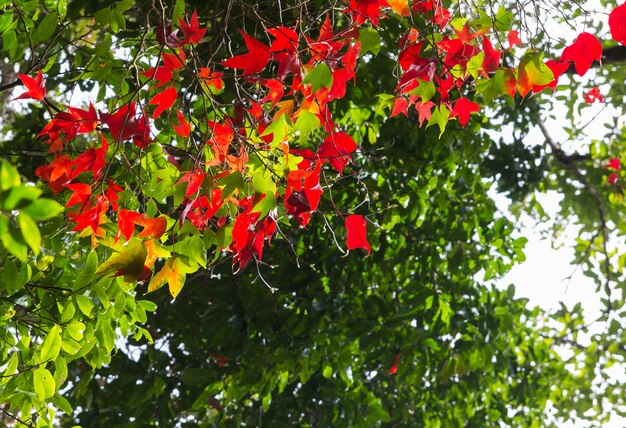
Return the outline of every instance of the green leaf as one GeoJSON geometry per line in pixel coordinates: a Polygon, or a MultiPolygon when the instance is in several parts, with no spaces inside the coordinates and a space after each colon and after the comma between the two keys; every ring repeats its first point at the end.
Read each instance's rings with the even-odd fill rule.
{"type": "Polygon", "coordinates": [[[41,198],[35,200],[30,204],[23,208],[22,211],[30,216],[33,220],[37,221],[41,221],[46,220],[52,218],[56,216],[64,211],[64,207],[60,204],[54,200],[45,198],[41,198]]]}
{"type": "Polygon", "coordinates": [[[41,235],[37,224],[33,221],[31,217],[26,214],[22,212],[17,217],[18,223],[23,236],[25,241],[31,248],[35,254],[38,255],[40,251],[41,241],[41,235]]]}
{"type": "Polygon", "coordinates": [[[423,103],[424,102],[429,100],[436,94],[436,89],[433,83],[429,81],[425,81],[418,79],[420,83],[418,87],[414,89],[410,92],[411,95],[415,95],[421,97],[423,103]]]}
{"type": "Polygon", "coordinates": [[[40,360],[43,362],[54,359],[58,356],[61,348],[62,339],[61,336],[61,329],[58,325],[54,325],[50,330],[43,342],[40,351],[40,360]]]}
{"type": "Polygon", "coordinates": [[[77,295],[76,297],[75,295],[76,302],[80,310],[85,316],[89,317],[94,306],[94,305],[90,298],[84,295],[77,295]]]}
{"type": "Polygon", "coordinates": [[[272,179],[272,175],[269,169],[264,167],[260,167],[255,169],[252,179],[252,184],[255,191],[267,195],[271,194],[273,195],[276,191],[276,184],[272,179]]]}
{"type": "Polygon", "coordinates": [[[72,338],[73,339],[77,341],[81,341],[83,337],[83,331],[84,333],[86,327],[84,323],[77,321],[66,326],[66,330],[72,338]]]}
{"type": "Polygon", "coordinates": [[[50,398],[54,396],[56,385],[53,377],[51,373],[46,369],[41,366],[33,371],[33,382],[34,390],[39,400],[43,401],[50,398]]]}
{"type": "Polygon", "coordinates": [[[172,21],[176,23],[178,23],[179,20],[184,18],[185,8],[185,4],[184,0],[177,0],[173,9],[172,14],[172,21]]]}
{"type": "Polygon", "coordinates": [[[189,236],[174,245],[174,251],[177,253],[188,257],[192,260],[198,263],[202,267],[206,268],[207,264],[207,249],[201,237],[196,235],[192,236],[189,236]]]}
{"type": "Polygon", "coordinates": [[[361,54],[365,54],[366,52],[370,52],[377,56],[382,46],[381,39],[380,35],[376,29],[369,27],[364,27],[359,30],[359,41],[361,44],[362,51],[361,54]]]}
{"type": "Polygon", "coordinates": [[[294,128],[300,135],[299,140],[301,143],[305,141],[310,134],[312,132],[320,127],[321,123],[318,117],[309,111],[307,110],[301,110],[295,123],[294,128]]]}
{"type": "Polygon", "coordinates": [[[53,405],[54,405],[68,415],[71,415],[73,411],[72,407],[68,400],[66,399],[62,396],[57,394],[53,396],[51,401],[53,405]]]}
{"type": "Polygon", "coordinates": [[[71,301],[67,301],[67,303],[64,308],[61,314],[60,321],[63,324],[68,323],[74,317],[75,313],[76,310],[74,305],[71,301]]]}
{"type": "Polygon", "coordinates": [[[439,138],[445,130],[450,115],[450,111],[443,105],[441,105],[434,109],[430,119],[429,120],[426,128],[436,124],[439,126],[440,130],[439,138]]]}
{"type": "Polygon", "coordinates": [[[27,250],[28,248],[20,232],[19,231],[8,218],[0,213],[0,241],[4,247],[12,254],[16,256],[20,261],[27,261],[27,250]]]}
{"type": "Polygon", "coordinates": [[[116,8],[113,8],[110,14],[109,23],[111,30],[114,33],[125,30],[126,28],[126,24],[124,16],[122,12],[116,8]]]}
{"type": "Polygon", "coordinates": [[[33,43],[36,44],[46,41],[55,33],[57,26],[58,20],[58,16],[57,12],[51,12],[46,15],[40,22],[33,34],[33,43]]]}
{"type": "Polygon", "coordinates": [[[329,89],[332,87],[333,77],[331,72],[327,64],[323,62],[321,62],[312,70],[308,73],[303,80],[303,84],[312,84],[312,91],[315,92],[319,90],[323,86],[329,89]]]}
{"type": "Polygon", "coordinates": [[[16,209],[21,209],[30,204],[32,201],[36,200],[41,193],[41,189],[31,186],[24,186],[20,185],[10,189],[7,194],[0,199],[0,209],[6,212],[16,209]]]}
{"type": "Polygon", "coordinates": [[[67,0],[57,0],[57,11],[59,18],[61,21],[65,19],[67,11],[67,0]]]}
{"type": "Polygon", "coordinates": [[[5,161],[0,161],[0,190],[6,190],[20,185],[20,176],[16,168],[12,165],[5,161]]]}
{"type": "Polygon", "coordinates": [[[331,378],[333,373],[332,366],[328,365],[326,365],[323,367],[323,371],[322,373],[324,378],[329,379],[331,378]]]}

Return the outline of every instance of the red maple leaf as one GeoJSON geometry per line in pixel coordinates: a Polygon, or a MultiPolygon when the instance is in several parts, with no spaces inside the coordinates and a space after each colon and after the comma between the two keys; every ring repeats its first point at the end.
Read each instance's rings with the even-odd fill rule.
{"type": "Polygon", "coordinates": [[[153,114],[153,119],[158,118],[162,112],[168,109],[172,106],[175,101],[177,96],[177,92],[175,88],[170,87],[157,94],[150,100],[149,105],[158,105],[153,114]]]}
{"type": "Polygon", "coordinates": [[[183,114],[178,110],[176,110],[177,115],[178,123],[177,125],[172,125],[172,129],[176,132],[176,134],[183,138],[189,137],[191,130],[191,126],[186,120],[183,114]]]}
{"type": "Polygon", "coordinates": [[[92,190],[90,185],[82,183],[73,183],[66,185],[66,188],[73,192],[66,204],[65,207],[69,207],[78,204],[84,205],[89,199],[92,193],[92,190]]]}
{"type": "Polygon", "coordinates": [[[587,32],[582,32],[577,38],[575,42],[571,45],[566,47],[563,52],[560,59],[562,61],[570,61],[574,62],[576,71],[581,77],[585,74],[591,66],[594,60],[599,61],[601,60],[602,52],[602,45],[595,36],[587,32]]]}
{"type": "Polygon", "coordinates": [[[464,128],[467,123],[469,119],[472,112],[476,112],[480,110],[479,104],[475,103],[464,97],[459,99],[455,102],[454,106],[450,114],[450,118],[457,117],[459,118],[459,122],[464,128]]]}
{"type": "Polygon", "coordinates": [[[123,235],[126,241],[130,240],[135,230],[135,222],[143,218],[142,214],[130,210],[122,209],[118,211],[118,229],[115,236],[115,242],[123,235]]]}
{"type": "Polygon", "coordinates": [[[173,77],[172,70],[165,66],[160,66],[158,67],[154,67],[140,74],[143,75],[151,79],[153,79],[158,83],[152,87],[158,88],[164,85],[170,81],[173,77]]]}
{"type": "Polygon", "coordinates": [[[359,248],[367,250],[369,256],[370,252],[370,245],[367,239],[367,227],[365,219],[360,215],[350,215],[345,220],[345,225],[347,232],[346,244],[348,250],[359,248]]]}
{"type": "Polygon", "coordinates": [[[319,157],[322,161],[327,161],[341,174],[344,168],[351,159],[350,154],[356,150],[357,145],[349,135],[343,132],[337,132],[328,136],[320,146],[317,153],[319,157]]]}
{"type": "Polygon", "coordinates": [[[271,79],[264,82],[263,85],[267,87],[269,91],[266,96],[262,99],[260,101],[261,104],[270,101],[272,102],[272,106],[276,105],[277,102],[281,100],[284,94],[284,87],[283,83],[276,79],[271,79]]]}
{"type": "Polygon", "coordinates": [[[610,13],[608,22],[610,29],[612,38],[622,44],[626,44],[626,4],[617,7],[610,13]]]}
{"type": "Polygon", "coordinates": [[[397,97],[394,103],[394,105],[390,115],[390,118],[402,113],[407,117],[408,117],[408,109],[409,105],[407,100],[405,98],[401,97],[397,97]]]}
{"type": "Polygon", "coordinates": [[[167,220],[165,216],[161,216],[154,218],[145,218],[143,217],[135,221],[135,224],[144,228],[138,235],[138,237],[146,237],[151,236],[155,239],[160,238],[165,232],[167,225],[167,220]]]}
{"type": "Polygon", "coordinates": [[[507,37],[509,45],[509,49],[511,49],[515,46],[522,46],[522,44],[521,40],[519,36],[519,32],[516,30],[510,30],[508,33],[507,37]]]}
{"type": "Polygon", "coordinates": [[[485,73],[493,73],[497,71],[499,67],[501,52],[493,48],[493,46],[487,37],[483,38],[482,48],[484,53],[484,57],[482,63],[482,68],[485,73]]]}
{"type": "Polygon", "coordinates": [[[136,115],[135,102],[124,105],[117,110],[114,114],[100,113],[101,122],[108,126],[111,133],[116,141],[125,141],[131,139],[138,147],[142,148],[146,146],[150,143],[149,137],[150,133],[150,129],[148,120],[144,114],[136,115]]]}
{"type": "Polygon", "coordinates": [[[184,35],[181,45],[187,44],[189,43],[193,44],[197,44],[201,41],[205,34],[207,30],[207,28],[200,29],[199,25],[198,16],[195,8],[188,25],[183,19],[179,19],[180,28],[184,35]]]}
{"type": "Polygon", "coordinates": [[[621,162],[619,157],[615,157],[617,158],[610,158],[608,164],[607,163],[607,168],[619,171],[621,167],[621,162]]]}
{"type": "Polygon", "coordinates": [[[592,104],[597,101],[599,102],[603,102],[604,100],[603,96],[600,91],[600,89],[596,86],[586,93],[584,95],[584,99],[587,104],[592,104]]]}
{"type": "Polygon", "coordinates": [[[430,101],[421,101],[423,102],[415,103],[415,107],[418,113],[418,117],[420,125],[420,127],[422,126],[424,121],[429,120],[432,114],[432,108],[436,105],[430,101]]]}
{"type": "Polygon", "coordinates": [[[23,85],[27,88],[27,92],[21,94],[13,100],[22,99],[30,99],[41,100],[46,96],[45,80],[41,72],[42,71],[38,71],[37,76],[33,78],[25,74],[17,74],[17,76],[21,81],[23,85]]]}
{"type": "Polygon", "coordinates": [[[368,20],[375,26],[378,26],[378,22],[381,15],[380,9],[385,6],[389,6],[387,0],[351,0],[349,6],[350,9],[356,13],[352,14],[355,18],[357,24],[361,24],[368,20]]]}
{"type": "Polygon", "coordinates": [[[248,76],[259,72],[263,70],[269,61],[271,56],[269,47],[247,34],[242,29],[240,32],[244,38],[244,41],[249,51],[248,53],[231,57],[221,64],[226,67],[244,70],[243,76],[248,76]]]}
{"type": "Polygon", "coordinates": [[[275,40],[271,42],[270,49],[271,52],[279,52],[284,51],[290,53],[294,53],[298,50],[299,37],[295,30],[285,27],[278,27],[276,28],[271,28],[267,30],[268,33],[275,37],[275,40]]]}
{"type": "Polygon", "coordinates": [[[214,88],[219,91],[223,88],[223,80],[220,78],[224,75],[219,72],[211,72],[211,68],[199,68],[198,78],[199,76],[205,84],[214,88]]]}
{"type": "Polygon", "coordinates": [[[187,172],[180,178],[176,184],[177,185],[183,182],[188,182],[185,196],[187,198],[197,193],[203,182],[206,174],[199,170],[193,170],[187,172]]]}

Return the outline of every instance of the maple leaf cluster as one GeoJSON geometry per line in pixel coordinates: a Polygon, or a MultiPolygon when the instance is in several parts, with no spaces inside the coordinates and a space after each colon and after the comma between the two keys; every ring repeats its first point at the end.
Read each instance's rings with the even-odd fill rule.
{"type": "MultiPolygon", "coordinates": [[[[516,67],[503,66],[503,57],[513,58],[512,50],[523,44],[518,31],[509,29],[504,37],[492,37],[498,29],[451,21],[452,14],[437,1],[349,0],[344,11],[349,23],[336,33],[328,16],[324,19],[315,38],[294,27],[279,26],[267,29],[265,41],[240,30],[245,49],[230,57],[202,68],[189,59],[207,34],[196,12],[172,25],[155,28],[158,56],[141,74],[144,87],[138,95],[110,112],[97,111],[92,104],[85,110],[70,106],[54,115],[37,137],[46,137],[51,161],[36,171],[55,193],[67,192],[68,219],[76,232],[91,236],[93,245],[107,245],[124,255],[131,244],[140,257],[119,257],[134,260],[131,268],[111,263],[110,272],[134,279],[147,279],[158,258],[166,259],[163,269],[151,279],[150,291],[168,283],[173,296],[179,292],[183,278],[198,266],[177,253],[171,236],[184,237],[229,235],[213,241],[216,254],[226,251],[232,254],[233,269],[242,270],[251,260],[261,261],[264,247],[271,242],[282,214],[306,228],[329,186],[322,186],[320,178],[326,170],[342,176],[360,150],[356,140],[333,119],[332,102],[344,97],[351,81],[355,83],[365,27],[371,32],[378,28],[386,13],[396,13],[405,18],[418,13],[442,36],[434,43],[410,24],[398,42],[398,81],[389,106],[391,116],[414,116],[420,126],[438,125],[442,131],[451,119],[466,127],[472,114],[480,111],[479,97],[488,98],[490,94],[522,97],[557,87],[559,76],[573,66],[578,74],[583,76],[602,55],[602,46],[594,35],[583,31],[562,53],[558,60],[545,60],[534,51],[524,54],[516,67]],[[152,216],[126,206],[133,191],[107,175],[113,162],[118,162],[131,147],[138,158],[159,151],[178,173],[174,187],[183,190],[173,209],[163,204],[152,216]],[[188,88],[181,88],[181,79],[191,73],[204,100],[215,100],[224,90],[226,77],[249,95],[233,103],[231,108],[214,108],[209,117],[200,118],[181,102],[188,88]],[[186,163],[170,152],[193,142],[203,150],[186,163]],[[170,129],[179,146],[168,147],[152,133],[170,129]],[[76,143],[76,137],[97,133],[97,141],[87,146],[76,143]],[[321,143],[297,146],[311,133],[321,143]],[[493,40],[506,40],[509,46],[494,45],[493,40]],[[70,154],[82,150],[76,157],[70,154]]],[[[367,216],[338,214],[345,220],[346,248],[371,251],[367,236],[367,216]]],[[[40,70],[35,77],[17,75],[28,90],[17,99],[46,100],[45,80],[40,70]]],[[[608,17],[613,37],[623,44],[626,13],[621,5],[608,17]]],[[[596,87],[584,96],[587,102],[603,101],[596,87]]]]}

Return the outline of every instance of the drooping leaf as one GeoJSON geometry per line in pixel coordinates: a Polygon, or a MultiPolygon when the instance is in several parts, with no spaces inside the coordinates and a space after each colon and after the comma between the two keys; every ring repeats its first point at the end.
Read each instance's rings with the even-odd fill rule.
{"type": "Polygon", "coordinates": [[[123,275],[126,282],[136,282],[144,271],[144,266],[147,255],[147,250],[145,244],[140,239],[131,240],[125,245],[121,247],[121,251],[111,255],[107,261],[98,267],[95,274],[108,274],[113,273],[117,275],[123,275]]]}
{"type": "Polygon", "coordinates": [[[150,100],[149,105],[158,105],[153,114],[153,119],[159,117],[162,112],[168,109],[173,105],[175,101],[177,96],[177,92],[175,88],[170,87],[157,94],[150,100]]]}
{"type": "Polygon", "coordinates": [[[467,123],[469,119],[472,112],[477,112],[481,110],[479,104],[475,103],[464,97],[462,97],[456,101],[452,110],[450,113],[450,118],[458,117],[460,123],[464,128],[467,123]]]}
{"type": "Polygon", "coordinates": [[[623,45],[626,45],[626,4],[623,4],[613,9],[609,16],[608,22],[611,33],[612,38],[623,45]]]}
{"type": "Polygon", "coordinates": [[[586,32],[581,32],[573,44],[568,46],[564,49],[560,59],[562,61],[571,61],[574,63],[576,71],[579,76],[583,76],[591,66],[594,60],[599,61],[601,60],[602,52],[602,45],[593,34],[586,32]]]}
{"type": "Polygon", "coordinates": [[[176,134],[183,138],[189,137],[191,130],[191,126],[186,120],[183,114],[178,110],[176,110],[178,123],[176,125],[172,125],[172,129],[176,132],[176,134]]]}
{"type": "Polygon", "coordinates": [[[367,224],[365,219],[360,215],[350,215],[345,220],[345,225],[347,232],[346,244],[348,250],[359,248],[367,250],[369,256],[370,252],[370,245],[367,239],[367,224]]]}

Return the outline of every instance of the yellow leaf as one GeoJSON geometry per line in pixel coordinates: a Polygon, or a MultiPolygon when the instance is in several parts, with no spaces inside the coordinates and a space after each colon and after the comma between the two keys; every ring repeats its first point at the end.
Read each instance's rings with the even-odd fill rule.
{"type": "Polygon", "coordinates": [[[180,256],[174,256],[169,259],[163,267],[151,280],[148,287],[148,292],[154,291],[165,285],[166,283],[169,284],[169,290],[173,298],[176,298],[183,286],[188,273],[192,273],[198,270],[198,265],[194,263],[190,264],[189,260],[180,256]]]}
{"type": "Polygon", "coordinates": [[[145,261],[145,265],[149,268],[153,266],[157,258],[167,258],[171,256],[171,253],[157,242],[156,239],[148,239],[145,243],[147,250],[147,256],[145,261]]]}
{"type": "Polygon", "coordinates": [[[410,16],[410,9],[409,9],[407,0],[388,0],[388,3],[391,8],[397,13],[401,16],[406,17],[406,16],[410,16]]]}
{"type": "Polygon", "coordinates": [[[104,263],[98,267],[95,274],[105,274],[114,273],[117,275],[124,275],[125,282],[136,282],[143,272],[146,259],[148,253],[145,245],[141,239],[132,239],[127,245],[121,246],[119,252],[115,253],[104,263]]]}

